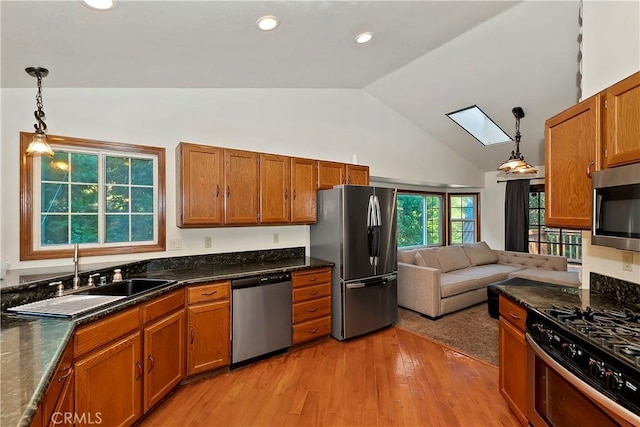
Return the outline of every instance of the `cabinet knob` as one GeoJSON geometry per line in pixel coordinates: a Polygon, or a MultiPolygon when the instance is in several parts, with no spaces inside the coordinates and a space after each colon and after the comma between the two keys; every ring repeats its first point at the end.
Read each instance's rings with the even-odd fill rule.
{"type": "Polygon", "coordinates": [[[318,328],[315,328],[308,330],[309,333],[314,334],[318,331],[318,328]]]}
{"type": "Polygon", "coordinates": [[[284,195],[286,201],[288,198],[288,189],[285,189],[285,193],[284,195]]]}
{"type": "Polygon", "coordinates": [[[217,199],[219,197],[220,189],[219,184],[217,184],[216,187],[216,193],[215,195],[217,199]]]}
{"type": "Polygon", "coordinates": [[[152,372],[151,371],[154,367],[154,360],[151,354],[148,356],[149,362],[150,360],[150,365],[148,371],[148,372],[152,372]]]}
{"type": "Polygon", "coordinates": [[[57,378],[57,381],[60,382],[64,380],[70,376],[71,376],[74,371],[75,370],[71,367],[70,367],[66,369],[67,373],[64,375],[57,378]]]}
{"type": "Polygon", "coordinates": [[[136,378],[136,381],[140,380],[143,374],[143,368],[141,363],[140,362],[136,362],[136,366],[138,371],[138,374],[136,378]]]}
{"type": "Polygon", "coordinates": [[[230,196],[230,189],[228,185],[227,186],[226,193],[228,199],[230,196]]]}
{"type": "Polygon", "coordinates": [[[592,178],[592,172],[591,167],[595,165],[595,163],[596,162],[592,161],[587,165],[586,172],[586,174],[588,178],[592,178]]]}
{"type": "Polygon", "coordinates": [[[193,328],[190,331],[190,343],[192,344],[194,343],[195,331],[193,328]]]}

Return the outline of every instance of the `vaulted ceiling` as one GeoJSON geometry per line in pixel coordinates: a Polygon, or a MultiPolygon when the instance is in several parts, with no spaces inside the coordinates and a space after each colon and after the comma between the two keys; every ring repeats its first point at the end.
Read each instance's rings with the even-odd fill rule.
{"type": "Polygon", "coordinates": [[[526,116],[522,119],[523,151],[529,163],[543,164],[543,120],[576,102],[579,95],[579,2],[439,1],[120,1],[114,10],[98,12],[83,6],[80,1],[1,1],[1,75],[3,88],[33,87],[33,80],[23,69],[36,64],[51,69],[45,87],[79,88],[354,88],[363,89],[484,170],[493,170],[507,157],[514,144],[484,147],[443,114],[476,103],[508,133],[513,135],[514,120],[510,110],[515,106],[523,106],[526,116]],[[263,15],[278,15],[282,25],[272,32],[260,32],[254,22],[263,15]],[[364,30],[375,33],[372,42],[359,46],[352,39],[364,30]]]}

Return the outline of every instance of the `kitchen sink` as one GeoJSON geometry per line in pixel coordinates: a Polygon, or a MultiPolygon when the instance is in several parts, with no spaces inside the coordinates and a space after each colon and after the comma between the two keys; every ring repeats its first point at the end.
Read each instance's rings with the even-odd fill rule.
{"type": "Polygon", "coordinates": [[[173,280],[141,278],[130,278],[120,282],[116,282],[86,290],[81,294],[90,295],[130,296],[138,294],[175,283],[173,280]]]}

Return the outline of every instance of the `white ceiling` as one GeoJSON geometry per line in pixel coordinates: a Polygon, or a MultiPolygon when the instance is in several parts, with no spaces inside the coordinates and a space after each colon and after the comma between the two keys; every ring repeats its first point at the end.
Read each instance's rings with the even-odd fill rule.
{"type": "Polygon", "coordinates": [[[34,79],[23,71],[34,64],[51,70],[43,85],[47,87],[259,88],[362,88],[487,172],[508,157],[512,144],[485,148],[443,115],[476,103],[508,133],[513,134],[512,106],[523,106],[526,116],[522,121],[523,152],[530,163],[542,164],[543,120],[577,101],[578,43],[578,1],[552,2],[466,1],[120,1],[114,11],[98,12],[83,6],[80,1],[0,1],[2,88],[34,87],[34,79]],[[270,13],[281,17],[281,27],[267,34],[255,29],[256,18],[270,13]],[[358,45],[352,41],[356,34],[369,30],[376,34],[371,44],[358,45]]]}

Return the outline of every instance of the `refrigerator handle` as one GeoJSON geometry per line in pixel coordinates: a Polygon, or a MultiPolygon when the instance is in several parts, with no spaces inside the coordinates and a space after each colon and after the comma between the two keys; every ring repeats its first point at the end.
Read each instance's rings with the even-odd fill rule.
{"type": "Polygon", "coordinates": [[[367,209],[367,247],[369,258],[370,265],[374,267],[373,244],[373,239],[374,217],[374,197],[372,194],[369,198],[367,209]]]}
{"type": "Polygon", "coordinates": [[[346,284],[346,286],[349,290],[350,289],[362,288],[366,286],[364,283],[360,282],[356,282],[354,283],[350,283],[346,284]]]}

